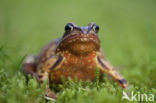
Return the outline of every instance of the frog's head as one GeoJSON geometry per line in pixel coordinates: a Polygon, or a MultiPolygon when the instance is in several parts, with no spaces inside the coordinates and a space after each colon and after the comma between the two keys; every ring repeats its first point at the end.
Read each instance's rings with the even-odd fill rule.
{"type": "Polygon", "coordinates": [[[77,26],[73,23],[68,23],[65,27],[65,32],[60,42],[56,51],[57,52],[63,51],[67,51],[73,54],[80,55],[87,54],[94,51],[99,51],[100,46],[100,42],[99,38],[97,34],[99,30],[99,26],[97,24],[93,23],[87,24],[89,25],[85,27],[81,27],[77,26]]]}

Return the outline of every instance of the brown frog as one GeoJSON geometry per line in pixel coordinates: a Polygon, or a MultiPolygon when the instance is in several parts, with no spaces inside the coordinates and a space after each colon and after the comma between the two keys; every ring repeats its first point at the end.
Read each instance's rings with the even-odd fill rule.
{"type": "MultiPolygon", "coordinates": [[[[65,27],[65,32],[62,38],[56,40],[51,42],[45,46],[38,56],[27,56],[23,63],[23,72],[26,74],[30,74],[36,77],[41,84],[44,80],[48,80],[50,84],[53,83],[58,84],[62,83],[62,75],[66,81],[69,77],[73,79],[76,78],[83,81],[89,80],[94,81],[95,77],[96,68],[100,69],[100,76],[103,72],[111,76],[114,80],[118,82],[121,87],[124,88],[128,87],[128,84],[126,80],[121,75],[117,70],[117,69],[110,64],[105,58],[103,53],[100,47],[100,41],[98,35],[99,27],[97,24],[93,23],[87,24],[89,25],[85,27],[81,27],[77,26],[73,23],[68,23],[65,27]]],[[[48,85],[47,86],[47,96],[56,99],[56,98],[55,94],[51,92],[48,85]]]]}

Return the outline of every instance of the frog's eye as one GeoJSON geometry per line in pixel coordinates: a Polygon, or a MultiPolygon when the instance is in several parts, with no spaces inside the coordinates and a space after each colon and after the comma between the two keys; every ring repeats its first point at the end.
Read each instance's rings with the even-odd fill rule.
{"type": "Polygon", "coordinates": [[[68,23],[65,27],[65,31],[69,33],[70,32],[73,30],[74,26],[72,23],[68,23]]]}
{"type": "Polygon", "coordinates": [[[99,26],[95,24],[95,25],[92,26],[92,27],[95,33],[96,31],[96,34],[99,30],[99,26]]]}
{"type": "Polygon", "coordinates": [[[87,25],[93,29],[93,31],[97,33],[99,31],[99,27],[96,23],[92,22],[87,25]]]}

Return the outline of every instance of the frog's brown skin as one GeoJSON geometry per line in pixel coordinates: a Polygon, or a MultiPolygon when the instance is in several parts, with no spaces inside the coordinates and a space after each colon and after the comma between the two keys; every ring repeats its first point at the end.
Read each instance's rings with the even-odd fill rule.
{"type": "MultiPolygon", "coordinates": [[[[61,79],[63,76],[66,80],[69,77],[73,79],[77,78],[80,80],[86,81],[87,80],[91,80],[91,81],[95,79],[95,76],[96,68],[100,68],[100,74],[103,72],[110,75],[111,76],[118,82],[120,86],[124,88],[128,87],[128,83],[126,81],[116,69],[105,59],[102,51],[100,47],[100,42],[97,32],[98,34],[99,26],[94,23],[87,24],[89,25],[85,27],[79,27],[77,26],[73,23],[68,23],[65,28],[65,32],[62,38],[57,40],[53,41],[43,48],[43,49],[37,57],[33,56],[29,56],[24,60],[23,65],[23,69],[24,73],[34,75],[37,79],[38,81],[42,82],[47,79],[49,80],[49,83],[53,83],[57,84],[62,82],[61,79]]],[[[49,88],[46,93],[50,95],[49,97],[55,98],[52,93],[49,93],[49,88]]]]}

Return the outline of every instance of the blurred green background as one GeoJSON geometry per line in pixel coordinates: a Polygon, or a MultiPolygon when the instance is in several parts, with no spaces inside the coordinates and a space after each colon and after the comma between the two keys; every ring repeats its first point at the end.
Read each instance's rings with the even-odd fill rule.
{"type": "Polygon", "coordinates": [[[100,27],[99,36],[101,40],[101,46],[104,50],[106,56],[109,61],[114,65],[119,68],[122,73],[132,85],[144,86],[148,88],[147,91],[151,88],[156,88],[156,75],[155,77],[156,69],[156,5],[156,0],[76,0],[12,0],[0,0],[0,69],[7,73],[9,78],[14,77],[16,73],[20,71],[20,64],[24,56],[28,54],[38,54],[41,48],[50,41],[57,38],[62,36],[64,31],[64,26],[69,22],[73,22],[80,26],[85,26],[91,22],[96,22],[100,27]]]}

